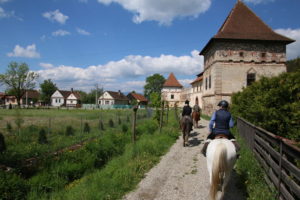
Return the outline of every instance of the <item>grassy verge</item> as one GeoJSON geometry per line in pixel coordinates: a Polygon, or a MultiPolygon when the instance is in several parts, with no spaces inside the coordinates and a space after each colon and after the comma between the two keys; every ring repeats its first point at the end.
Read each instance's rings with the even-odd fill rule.
{"type": "Polygon", "coordinates": [[[244,140],[239,135],[236,127],[231,130],[236,137],[241,147],[240,153],[240,157],[237,161],[236,166],[236,171],[239,176],[239,181],[238,186],[242,188],[247,194],[247,200],[272,200],[276,199],[276,193],[274,189],[270,189],[266,183],[264,178],[265,174],[262,168],[259,164],[257,160],[255,159],[254,155],[251,151],[247,146],[244,140]]]}
{"type": "Polygon", "coordinates": [[[84,200],[93,199],[103,200],[114,199],[119,199],[128,192],[134,189],[139,182],[144,176],[144,174],[148,171],[160,160],[160,156],[162,156],[176,140],[179,134],[177,123],[171,123],[173,124],[163,129],[162,133],[154,132],[140,135],[139,139],[134,146],[132,143],[127,145],[123,154],[122,155],[111,160],[103,169],[95,171],[86,176],[81,179],[75,181],[65,187],[65,190],[55,193],[53,193],[50,199],[86,199],[84,200]]]}

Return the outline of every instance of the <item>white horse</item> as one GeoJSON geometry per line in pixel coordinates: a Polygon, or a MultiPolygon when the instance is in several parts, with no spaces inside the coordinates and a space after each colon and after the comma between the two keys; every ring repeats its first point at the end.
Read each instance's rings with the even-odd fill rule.
{"type": "Polygon", "coordinates": [[[236,152],[234,144],[230,140],[223,138],[219,139],[215,139],[210,142],[207,148],[207,166],[209,174],[210,180],[210,190],[209,194],[211,200],[219,200],[223,199],[224,195],[224,191],[230,177],[231,171],[235,163],[236,159],[236,152]]]}

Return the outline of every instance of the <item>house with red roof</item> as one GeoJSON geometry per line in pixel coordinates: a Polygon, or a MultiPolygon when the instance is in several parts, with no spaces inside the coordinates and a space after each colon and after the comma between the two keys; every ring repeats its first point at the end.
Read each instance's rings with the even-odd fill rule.
{"type": "Polygon", "coordinates": [[[176,103],[177,105],[178,106],[182,106],[183,102],[186,100],[183,96],[183,87],[176,78],[174,74],[175,73],[170,73],[169,76],[163,85],[163,87],[161,93],[162,100],[166,101],[170,107],[174,107],[176,103]]]}
{"type": "Polygon", "coordinates": [[[128,105],[129,103],[129,99],[119,90],[118,92],[110,91],[105,91],[98,99],[98,104],[102,107],[113,107],[115,105],[120,105],[120,106],[124,105],[128,105]]]}
{"type": "Polygon", "coordinates": [[[141,94],[135,93],[136,92],[132,92],[127,95],[127,96],[129,100],[129,104],[132,104],[133,101],[136,101],[139,105],[143,105],[144,106],[148,104],[148,101],[146,97],[141,94]]]}
{"type": "Polygon", "coordinates": [[[79,92],[73,90],[73,88],[72,87],[71,91],[59,90],[57,90],[52,94],[51,99],[51,105],[55,107],[59,107],[63,106],[70,107],[80,107],[81,105],[80,96],[79,92]]]}

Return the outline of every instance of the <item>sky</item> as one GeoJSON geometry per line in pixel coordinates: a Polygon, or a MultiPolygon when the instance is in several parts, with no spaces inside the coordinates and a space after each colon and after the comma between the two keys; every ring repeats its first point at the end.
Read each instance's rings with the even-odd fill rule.
{"type": "MultiPolygon", "coordinates": [[[[215,35],[238,0],[81,0],[0,0],[0,73],[5,73],[10,62],[27,63],[31,71],[37,72],[39,76],[37,87],[46,79],[51,79],[61,90],[82,90],[88,92],[97,85],[107,90],[127,92],[136,91],[142,93],[146,77],[156,73],[161,73],[166,79],[171,71],[186,88],[203,69],[203,57],[198,54],[213,35],[215,35]]],[[[287,45],[287,58],[292,59],[300,56],[300,0],[243,0],[245,4],[276,32],[296,40],[293,44],[287,45]]],[[[1,86],[0,91],[4,91],[5,87],[1,86]]]]}

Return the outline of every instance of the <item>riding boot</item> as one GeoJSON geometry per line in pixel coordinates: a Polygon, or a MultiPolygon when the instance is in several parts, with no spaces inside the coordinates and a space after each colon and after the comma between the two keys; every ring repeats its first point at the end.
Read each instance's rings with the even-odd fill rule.
{"type": "Polygon", "coordinates": [[[207,147],[209,143],[207,140],[204,144],[203,148],[202,148],[201,152],[204,156],[205,157],[206,157],[206,153],[207,147]]]}

